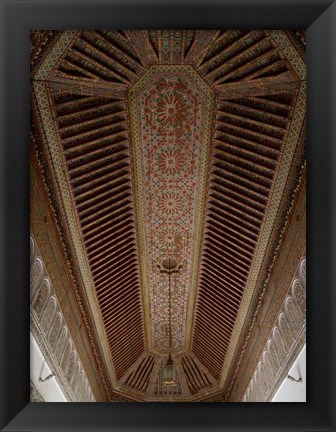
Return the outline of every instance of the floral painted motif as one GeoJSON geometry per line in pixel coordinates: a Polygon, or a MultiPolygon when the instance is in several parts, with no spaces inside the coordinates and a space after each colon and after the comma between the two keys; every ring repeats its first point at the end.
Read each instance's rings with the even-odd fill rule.
{"type": "Polygon", "coordinates": [[[161,150],[158,160],[158,164],[160,171],[169,176],[175,176],[183,167],[185,163],[185,156],[181,150],[182,149],[178,149],[170,147],[170,148],[161,150]]]}
{"type": "Polygon", "coordinates": [[[190,114],[188,113],[186,100],[182,94],[174,91],[170,91],[169,93],[164,94],[158,99],[156,107],[156,116],[160,124],[164,127],[179,127],[183,126],[186,122],[190,114]]]}
{"type": "Polygon", "coordinates": [[[188,239],[188,234],[179,224],[173,223],[175,224],[163,224],[158,227],[154,232],[153,239],[154,244],[161,250],[164,252],[177,254],[181,251],[183,247],[186,247],[188,239]]]}
{"type": "Polygon", "coordinates": [[[184,214],[190,210],[191,199],[180,187],[176,186],[172,186],[170,187],[163,187],[157,192],[157,196],[153,200],[152,206],[155,213],[161,218],[168,221],[180,219],[184,214]]]}
{"type": "Polygon", "coordinates": [[[159,134],[166,135],[181,135],[186,131],[190,131],[190,127],[195,124],[197,113],[197,98],[183,81],[180,79],[176,81],[163,80],[158,83],[155,88],[151,90],[145,100],[145,112],[148,120],[154,129],[158,130],[159,134]]]}
{"type": "Polygon", "coordinates": [[[190,151],[185,143],[180,140],[169,139],[168,141],[164,140],[155,145],[150,155],[153,171],[153,175],[164,181],[173,182],[177,181],[188,176],[194,164],[194,153],[190,151]]]}

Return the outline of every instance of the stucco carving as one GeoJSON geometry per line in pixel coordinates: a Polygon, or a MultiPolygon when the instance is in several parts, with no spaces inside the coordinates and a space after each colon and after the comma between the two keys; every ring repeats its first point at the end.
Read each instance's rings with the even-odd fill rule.
{"type": "MultiPolygon", "coordinates": [[[[54,375],[68,402],[93,402],[95,399],[70,335],[44,264],[37,245],[33,235],[31,233],[30,240],[30,251],[31,255],[30,260],[31,270],[30,275],[30,310],[31,330],[54,375]]],[[[32,401],[37,401],[34,391],[32,401]]]]}
{"type": "Polygon", "coordinates": [[[33,402],[45,402],[45,401],[37,389],[31,381],[30,382],[30,401],[33,402]]]}
{"type": "Polygon", "coordinates": [[[268,341],[261,356],[260,360],[250,382],[242,400],[244,402],[266,402],[271,400],[296,357],[302,348],[306,340],[306,258],[302,257],[285,299],[277,319],[274,325],[268,341]]]}

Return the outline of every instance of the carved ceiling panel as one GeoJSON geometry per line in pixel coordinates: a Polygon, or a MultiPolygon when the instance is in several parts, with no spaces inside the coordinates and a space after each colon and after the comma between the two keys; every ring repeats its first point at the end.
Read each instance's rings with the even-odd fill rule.
{"type": "Polygon", "coordinates": [[[192,311],[197,282],[196,278],[199,261],[207,186],[214,103],[214,92],[190,66],[152,66],[129,92],[129,100],[132,140],[133,165],[140,260],[142,271],[142,289],[146,299],[145,310],[147,314],[149,344],[153,349],[165,354],[169,350],[168,293],[168,276],[161,271],[162,260],[169,258],[176,259],[179,270],[173,277],[172,298],[172,346],[174,350],[185,349],[186,331],[186,316],[192,311]]]}

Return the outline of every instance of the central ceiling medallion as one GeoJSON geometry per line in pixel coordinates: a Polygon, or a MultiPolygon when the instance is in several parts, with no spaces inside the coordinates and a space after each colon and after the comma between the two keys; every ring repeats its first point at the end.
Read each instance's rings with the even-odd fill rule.
{"type": "Polygon", "coordinates": [[[152,66],[129,91],[129,100],[132,142],[132,157],[138,242],[148,349],[163,355],[169,347],[169,336],[166,331],[168,323],[165,302],[168,291],[167,277],[160,270],[164,262],[175,262],[179,269],[178,273],[174,275],[174,289],[171,294],[172,310],[172,350],[176,353],[183,352],[189,348],[196,290],[200,261],[205,203],[207,192],[211,136],[214,105],[214,93],[199,74],[190,66],[171,65],[167,66],[152,66]]]}

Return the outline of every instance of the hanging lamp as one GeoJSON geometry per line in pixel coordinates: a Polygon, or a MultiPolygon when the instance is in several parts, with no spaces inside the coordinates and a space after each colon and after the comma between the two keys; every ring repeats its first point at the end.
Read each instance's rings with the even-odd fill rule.
{"type": "Polygon", "coordinates": [[[175,260],[168,259],[163,262],[163,267],[167,270],[168,274],[169,296],[169,354],[167,362],[163,369],[162,381],[163,385],[168,386],[176,386],[177,382],[177,373],[175,365],[171,355],[172,343],[171,320],[171,274],[174,269],[178,266],[175,260]]]}

